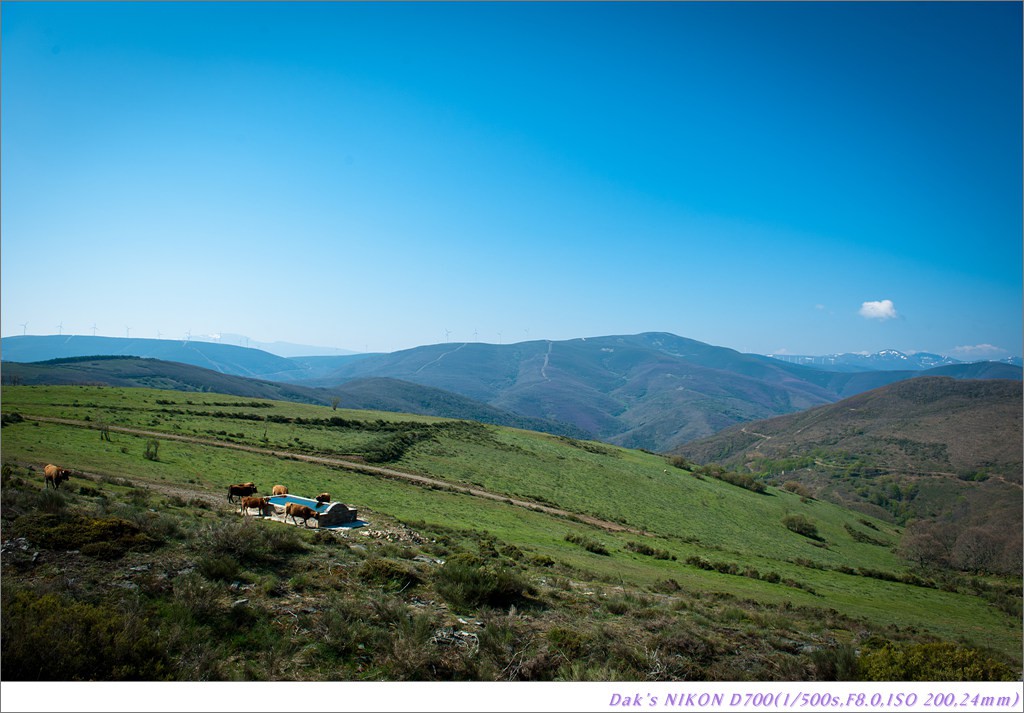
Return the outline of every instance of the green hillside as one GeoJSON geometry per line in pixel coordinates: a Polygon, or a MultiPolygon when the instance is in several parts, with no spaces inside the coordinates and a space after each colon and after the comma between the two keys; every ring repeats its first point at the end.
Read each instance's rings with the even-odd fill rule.
{"type": "Polygon", "coordinates": [[[927,376],[900,382],[805,412],[739,426],[683,446],[676,452],[700,463],[715,462],[756,475],[762,479],[894,521],[913,525],[906,542],[905,553],[921,560],[965,570],[1020,572],[1021,562],[1022,502],[1021,495],[1024,401],[1019,380],[961,380],[945,377],[927,376]]]}
{"type": "MultiPolygon", "coordinates": [[[[222,617],[239,616],[229,601],[237,584],[270,621],[278,621],[283,601],[306,601],[301,626],[311,632],[352,625],[359,611],[378,624],[383,616],[411,649],[400,656],[393,647],[340,659],[325,638],[308,651],[325,678],[370,678],[542,680],[829,678],[856,673],[856,661],[897,649],[947,641],[1019,671],[1021,642],[1019,581],[919,570],[895,554],[902,528],[829,503],[771,487],[757,493],[702,472],[673,467],[663,456],[592,442],[465,421],[195,393],[85,386],[4,386],[3,393],[4,531],[47,542],[38,513],[52,511],[61,523],[79,511],[94,519],[123,513],[154,541],[153,550],[186,568],[201,565],[188,584],[146,589],[153,622],[162,622],[181,587],[205,585],[220,593],[208,604],[210,621],[188,621],[215,629],[222,617]],[[298,495],[324,492],[357,508],[369,526],[390,533],[385,539],[287,530],[275,522],[245,522],[252,544],[287,535],[291,554],[239,557],[240,543],[200,556],[214,539],[232,537],[243,520],[223,496],[227,483],[255,480],[263,493],[279,482],[298,495]],[[422,657],[439,657],[436,632],[452,625],[451,615],[468,611],[477,654],[453,650],[444,668],[415,666],[422,657]],[[60,493],[42,493],[39,468],[50,461],[78,471],[60,493]],[[369,616],[374,595],[391,609],[369,616]],[[642,651],[658,651],[665,661],[648,661],[642,651]]],[[[5,628],[28,625],[10,618],[27,606],[20,598],[55,572],[44,553],[42,564],[5,569],[5,628]]],[[[73,567],[99,567],[105,560],[69,546],[73,567]]],[[[134,567],[153,567],[153,554],[141,547],[124,555],[134,567]]],[[[225,663],[217,669],[223,677],[259,677],[252,668],[225,663]]],[[[285,679],[301,675],[298,661],[283,661],[285,679]]],[[[230,638],[215,645],[230,650],[230,638]]]]}
{"type": "Polygon", "coordinates": [[[82,356],[30,363],[4,361],[3,366],[3,383],[15,385],[99,385],[155,388],[189,392],[211,392],[245,397],[283,400],[322,405],[343,404],[350,408],[389,411],[471,419],[480,422],[524,428],[563,435],[583,436],[580,429],[567,424],[526,417],[485,404],[451,392],[390,378],[357,379],[332,388],[310,387],[232,375],[191,364],[128,356],[82,356]]]}

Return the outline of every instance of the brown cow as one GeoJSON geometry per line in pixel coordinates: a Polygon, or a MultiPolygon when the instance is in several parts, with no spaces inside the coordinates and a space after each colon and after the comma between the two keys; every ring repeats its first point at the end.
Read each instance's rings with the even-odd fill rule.
{"type": "Polygon", "coordinates": [[[271,513],[274,509],[270,502],[269,496],[257,497],[244,496],[240,498],[240,513],[247,517],[250,508],[257,508],[261,516],[271,513]]]}
{"type": "Polygon", "coordinates": [[[308,506],[290,502],[285,505],[285,518],[291,516],[295,524],[297,524],[297,518],[303,519],[304,526],[308,527],[308,519],[312,518],[318,522],[320,514],[308,506]]]}
{"type": "Polygon", "coordinates": [[[241,497],[250,496],[259,491],[258,490],[255,484],[249,481],[248,483],[228,485],[227,500],[234,503],[234,497],[241,497]]]}
{"type": "Polygon", "coordinates": [[[329,493],[322,493],[317,495],[315,499],[318,503],[328,503],[332,500],[329,493]]]}
{"type": "Polygon", "coordinates": [[[272,496],[287,495],[288,493],[288,488],[283,485],[274,485],[272,491],[272,496]]]}
{"type": "Polygon", "coordinates": [[[52,464],[49,464],[44,467],[44,489],[51,485],[56,490],[61,482],[68,480],[71,474],[71,471],[52,464]]]}

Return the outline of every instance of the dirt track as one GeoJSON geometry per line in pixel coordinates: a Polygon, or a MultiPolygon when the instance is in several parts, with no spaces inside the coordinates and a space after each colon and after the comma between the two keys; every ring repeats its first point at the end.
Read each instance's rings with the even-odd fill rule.
{"type": "MultiPolygon", "coordinates": [[[[426,487],[445,490],[506,503],[518,507],[574,520],[611,531],[628,532],[641,535],[641,531],[613,522],[590,516],[490,492],[480,488],[459,485],[420,475],[339,458],[310,455],[208,439],[126,427],[107,425],[106,429],[119,433],[192,443],[200,445],[238,450],[284,459],[295,460],[330,466],[364,474],[401,480],[426,487]]],[[[65,418],[34,416],[22,416],[25,420],[55,423],[94,430],[98,430],[98,426],[90,422],[65,418]]],[[[194,497],[200,492],[181,488],[181,493],[194,497]]],[[[153,484],[159,489],[170,489],[162,484],[153,484]]],[[[219,495],[211,495],[210,499],[220,500],[219,495]]]]}

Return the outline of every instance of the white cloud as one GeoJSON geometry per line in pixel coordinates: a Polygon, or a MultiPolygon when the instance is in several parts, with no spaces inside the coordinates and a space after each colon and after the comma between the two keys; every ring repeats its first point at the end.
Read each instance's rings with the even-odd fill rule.
{"type": "Polygon", "coordinates": [[[885,299],[878,301],[867,301],[862,304],[858,314],[868,319],[876,319],[880,320],[893,319],[898,316],[892,300],[885,299]]]}
{"type": "Polygon", "coordinates": [[[972,359],[977,359],[1006,356],[1008,351],[1000,347],[986,343],[977,345],[966,345],[954,347],[951,351],[955,355],[963,360],[968,361],[972,359]]]}

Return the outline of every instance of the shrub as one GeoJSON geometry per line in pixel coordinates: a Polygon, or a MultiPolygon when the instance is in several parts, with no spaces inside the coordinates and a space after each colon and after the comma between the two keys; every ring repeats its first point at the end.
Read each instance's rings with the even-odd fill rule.
{"type": "Polygon", "coordinates": [[[676,556],[667,551],[654,548],[644,543],[632,541],[626,543],[625,548],[628,550],[652,557],[662,560],[677,560],[676,556]]]}
{"type": "Polygon", "coordinates": [[[422,581],[418,573],[413,569],[393,560],[375,557],[366,560],[360,565],[357,571],[359,578],[365,582],[378,585],[385,589],[393,591],[400,591],[416,585],[422,581]]]}
{"type": "Polygon", "coordinates": [[[155,461],[159,461],[158,453],[159,449],[159,441],[155,439],[150,439],[146,441],[143,457],[148,460],[155,461]]]}
{"type": "Polygon", "coordinates": [[[602,543],[587,537],[573,533],[567,533],[564,539],[569,542],[579,545],[588,551],[597,554],[609,557],[610,553],[602,543]]]}
{"type": "Polygon", "coordinates": [[[767,487],[761,482],[748,475],[735,472],[728,471],[720,465],[713,464],[711,465],[697,467],[692,470],[693,474],[698,476],[702,475],[712,477],[739,487],[758,493],[764,493],[767,487]]]}
{"type": "Polygon", "coordinates": [[[214,580],[230,581],[234,580],[240,568],[239,562],[229,555],[219,555],[214,554],[204,556],[199,562],[197,566],[198,571],[207,579],[214,580]]]}
{"type": "Polygon", "coordinates": [[[4,680],[36,681],[161,680],[170,677],[171,664],[151,622],[130,601],[115,605],[78,602],[66,596],[4,586],[1,642],[4,680]]]}
{"type": "Polygon", "coordinates": [[[811,495],[810,491],[805,486],[798,482],[794,481],[787,481],[782,485],[782,489],[798,495],[802,498],[810,499],[811,495]]]}
{"type": "Polygon", "coordinates": [[[862,680],[881,681],[1011,681],[1017,679],[1017,675],[1008,666],[977,649],[963,647],[947,642],[921,644],[897,645],[887,642],[882,648],[864,653],[858,661],[858,674],[862,680]]]}
{"type": "Polygon", "coordinates": [[[849,644],[843,643],[834,647],[828,648],[819,648],[810,653],[810,658],[815,670],[814,680],[822,681],[857,681],[858,662],[856,652],[853,646],[849,644]]]}
{"type": "Polygon", "coordinates": [[[505,608],[524,601],[528,596],[536,593],[536,588],[516,571],[506,567],[489,563],[485,564],[481,558],[471,555],[456,555],[439,568],[435,575],[435,585],[439,594],[453,606],[467,608],[486,605],[498,608],[505,608]]]}
{"type": "Polygon", "coordinates": [[[131,549],[148,550],[159,544],[157,540],[142,531],[138,525],[118,517],[89,517],[73,514],[45,514],[31,517],[23,516],[16,520],[13,528],[16,533],[43,547],[56,550],[81,550],[83,554],[89,554],[107,559],[118,558],[131,549]]]}
{"type": "Polygon", "coordinates": [[[796,533],[809,538],[819,540],[821,539],[816,526],[811,520],[802,515],[797,514],[793,515],[788,515],[783,518],[783,524],[790,530],[796,533]]]}

